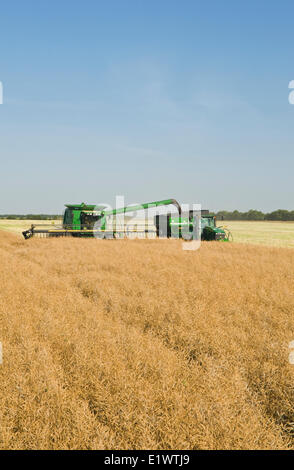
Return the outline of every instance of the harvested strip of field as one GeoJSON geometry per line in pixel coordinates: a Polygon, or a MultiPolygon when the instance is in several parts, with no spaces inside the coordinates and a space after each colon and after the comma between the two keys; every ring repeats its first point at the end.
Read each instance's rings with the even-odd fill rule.
{"type": "Polygon", "coordinates": [[[280,247],[289,247],[294,248],[294,222],[272,221],[217,221],[217,225],[226,227],[232,232],[234,243],[246,243],[271,246],[280,247]]]}
{"type": "Polygon", "coordinates": [[[98,241],[94,239],[34,239],[26,241],[13,234],[0,231],[0,340],[3,345],[3,363],[0,367],[0,448],[5,449],[238,449],[294,448],[294,366],[289,363],[289,342],[294,339],[294,282],[293,273],[294,251],[290,249],[258,247],[250,245],[218,243],[203,243],[199,251],[182,251],[180,240],[128,240],[98,241]]]}
{"type": "MultiPolygon", "coordinates": [[[[217,221],[217,225],[227,227],[232,233],[234,243],[246,243],[269,246],[284,247],[289,247],[294,248],[294,222],[259,221],[217,221]]],[[[61,220],[48,221],[40,220],[16,220],[0,219],[0,230],[6,230],[19,233],[30,228],[31,224],[43,225],[47,228],[53,228],[62,224],[61,220]]]]}
{"type": "Polygon", "coordinates": [[[54,226],[58,226],[61,224],[61,220],[31,220],[27,219],[23,220],[19,219],[0,219],[0,230],[4,230],[12,232],[21,233],[21,232],[30,228],[32,224],[37,225],[44,225],[46,229],[47,228],[54,228],[54,226]]]}

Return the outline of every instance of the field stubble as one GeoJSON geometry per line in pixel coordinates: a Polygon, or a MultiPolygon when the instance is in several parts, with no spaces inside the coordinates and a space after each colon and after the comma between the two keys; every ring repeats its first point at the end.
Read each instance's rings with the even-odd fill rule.
{"type": "Polygon", "coordinates": [[[277,221],[218,221],[216,225],[222,225],[228,228],[233,235],[233,239],[235,243],[246,243],[271,246],[294,248],[294,222],[290,221],[289,222],[277,221]]]}
{"type": "Polygon", "coordinates": [[[288,344],[294,337],[294,284],[293,273],[294,251],[290,249],[216,243],[203,243],[199,252],[182,251],[180,240],[133,240],[105,241],[74,239],[33,239],[26,242],[14,234],[0,231],[0,339],[3,344],[3,364],[0,368],[0,448],[5,449],[239,449],[294,448],[294,369],[288,360],[288,344]]]}

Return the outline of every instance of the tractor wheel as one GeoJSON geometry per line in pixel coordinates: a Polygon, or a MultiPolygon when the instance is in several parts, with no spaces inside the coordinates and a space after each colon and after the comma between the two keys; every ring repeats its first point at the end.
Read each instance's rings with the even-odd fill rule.
{"type": "Polygon", "coordinates": [[[211,241],[215,240],[215,233],[213,229],[211,227],[207,226],[203,229],[202,239],[205,241],[211,241]]]}

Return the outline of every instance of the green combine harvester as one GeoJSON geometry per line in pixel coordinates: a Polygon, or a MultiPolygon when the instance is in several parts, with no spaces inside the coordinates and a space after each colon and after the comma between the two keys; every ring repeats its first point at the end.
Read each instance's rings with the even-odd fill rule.
{"type": "Polygon", "coordinates": [[[104,206],[90,205],[83,203],[78,205],[72,204],[67,204],[64,213],[62,225],[46,228],[42,225],[32,225],[31,228],[23,232],[24,239],[28,239],[34,236],[53,237],[67,236],[80,237],[113,238],[121,238],[127,235],[131,232],[142,233],[150,233],[154,232],[158,237],[165,238],[183,238],[187,240],[196,239],[229,241],[231,237],[229,232],[225,229],[220,227],[216,227],[216,218],[207,211],[201,211],[201,218],[199,212],[191,211],[188,213],[182,213],[180,204],[174,199],[168,199],[166,200],[156,201],[138,205],[109,210],[104,206]],[[146,226],[142,229],[121,226],[116,220],[115,216],[168,205],[174,205],[177,209],[177,214],[170,213],[163,215],[155,215],[154,222],[155,229],[146,226]]]}

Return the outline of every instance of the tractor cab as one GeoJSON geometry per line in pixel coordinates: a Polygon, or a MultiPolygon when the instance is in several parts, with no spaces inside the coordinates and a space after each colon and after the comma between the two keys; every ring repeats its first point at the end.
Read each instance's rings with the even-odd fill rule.
{"type": "Polygon", "coordinates": [[[203,230],[206,226],[213,228],[216,226],[216,220],[214,216],[213,215],[209,215],[203,216],[202,214],[201,219],[201,229],[203,230]]]}

